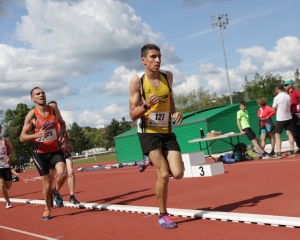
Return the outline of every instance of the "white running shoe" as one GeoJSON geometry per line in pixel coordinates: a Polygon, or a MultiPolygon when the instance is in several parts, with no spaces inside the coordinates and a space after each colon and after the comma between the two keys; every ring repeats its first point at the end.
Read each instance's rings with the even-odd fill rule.
{"type": "Polygon", "coordinates": [[[12,208],[12,203],[11,202],[7,203],[6,208],[6,209],[11,208],[12,208]]]}

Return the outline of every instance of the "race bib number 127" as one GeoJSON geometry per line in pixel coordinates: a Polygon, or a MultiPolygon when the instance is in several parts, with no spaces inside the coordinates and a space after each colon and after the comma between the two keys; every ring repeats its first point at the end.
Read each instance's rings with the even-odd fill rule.
{"type": "Polygon", "coordinates": [[[150,126],[163,127],[167,127],[169,122],[169,112],[150,112],[148,121],[148,125],[150,126]]]}

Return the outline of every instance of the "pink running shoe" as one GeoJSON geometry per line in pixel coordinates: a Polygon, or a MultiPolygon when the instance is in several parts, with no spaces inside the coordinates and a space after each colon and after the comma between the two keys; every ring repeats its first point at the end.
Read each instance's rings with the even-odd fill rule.
{"type": "Polygon", "coordinates": [[[139,164],[138,166],[138,170],[141,172],[145,171],[145,170],[150,163],[150,159],[147,155],[139,164]]]}
{"type": "Polygon", "coordinates": [[[160,215],[158,219],[158,221],[159,225],[165,229],[173,229],[177,227],[176,223],[174,223],[174,222],[170,220],[169,215],[170,214],[167,213],[160,215]]]}

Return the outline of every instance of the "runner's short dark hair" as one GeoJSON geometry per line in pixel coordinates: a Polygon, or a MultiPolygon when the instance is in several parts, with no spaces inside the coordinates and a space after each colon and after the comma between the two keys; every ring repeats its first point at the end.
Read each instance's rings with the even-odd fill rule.
{"type": "Polygon", "coordinates": [[[57,105],[58,105],[56,101],[50,101],[48,104],[48,105],[52,103],[53,103],[57,105]]]}
{"type": "Polygon", "coordinates": [[[276,85],[276,88],[279,90],[283,91],[284,89],[284,85],[281,83],[280,83],[276,85]]]}
{"type": "Polygon", "coordinates": [[[36,89],[42,89],[39,87],[35,87],[30,91],[30,95],[32,98],[32,92],[36,89]]]}
{"type": "Polygon", "coordinates": [[[148,52],[149,51],[154,49],[155,50],[160,51],[160,49],[157,45],[153,44],[147,44],[143,46],[141,50],[141,57],[146,57],[146,56],[148,52]]]}

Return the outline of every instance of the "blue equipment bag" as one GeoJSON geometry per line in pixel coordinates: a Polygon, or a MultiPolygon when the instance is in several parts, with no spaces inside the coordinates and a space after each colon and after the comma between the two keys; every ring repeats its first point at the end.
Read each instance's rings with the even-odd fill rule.
{"type": "Polygon", "coordinates": [[[232,163],[236,162],[236,159],[234,158],[232,158],[232,154],[230,153],[226,153],[223,158],[223,162],[226,163],[232,163]]]}

